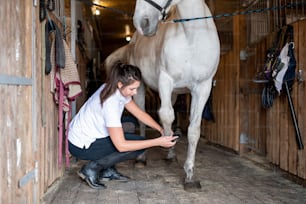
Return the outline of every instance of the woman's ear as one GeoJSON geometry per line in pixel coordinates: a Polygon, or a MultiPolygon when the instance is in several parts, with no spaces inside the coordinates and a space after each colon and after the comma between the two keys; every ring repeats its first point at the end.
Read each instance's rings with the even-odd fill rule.
{"type": "Polygon", "coordinates": [[[121,89],[123,86],[122,82],[119,81],[117,85],[118,89],[121,89]]]}

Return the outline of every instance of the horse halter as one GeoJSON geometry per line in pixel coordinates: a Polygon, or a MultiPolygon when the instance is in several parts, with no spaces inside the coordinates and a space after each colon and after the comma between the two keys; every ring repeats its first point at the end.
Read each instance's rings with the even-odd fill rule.
{"type": "Polygon", "coordinates": [[[162,20],[165,20],[167,16],[166,9],[167,11],[167,9],[170,5],[172,1],[173,0],[168,0],[165,6],[163,7],[162,7],[153,1],[151,0],[145,0],[146,2],[150,4],[150,5],[154,7],[161,12],[162,16],[162,20]]]}

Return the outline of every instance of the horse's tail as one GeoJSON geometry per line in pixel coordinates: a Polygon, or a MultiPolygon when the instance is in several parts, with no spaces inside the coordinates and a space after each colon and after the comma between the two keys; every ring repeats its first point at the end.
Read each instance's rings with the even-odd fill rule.
{"type": "Polygon", "coordinates": [[[128,45],[121,47],[116,50],[109,55],[105,60],[103,64],[103,65],[107,74],[110,70],[113,65],[119,61],[123,63],[128,63],[127,56],[128,58],[128,45]]]}

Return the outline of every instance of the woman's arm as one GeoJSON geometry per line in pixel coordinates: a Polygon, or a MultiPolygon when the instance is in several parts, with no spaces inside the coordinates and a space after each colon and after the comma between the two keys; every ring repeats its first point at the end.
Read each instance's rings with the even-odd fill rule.
{"type": "Polygon", "coordinates": [[[127,140],[125,139],[122,127],[108,127],[108,130],[112,141],[115,146],[119,152],[133,151],[138,150],[144,149],[156,146],[161,146],[167,148],[174,146],[176,144],[176,140],[177,136],[163,136],[156,138],[152,139],[140,140],[127,140]]]}
{"type": "Polygon", "coordinates": [[[139,120],[148,126],[154,129],[155,129],[161,133],[162,136],[163,134],[163,129],[151,116],[141,109],[138,106],[134,101],[135,100],[131,100],[130,102],[125,105],[125,108],[133,115],[139,120]]]}

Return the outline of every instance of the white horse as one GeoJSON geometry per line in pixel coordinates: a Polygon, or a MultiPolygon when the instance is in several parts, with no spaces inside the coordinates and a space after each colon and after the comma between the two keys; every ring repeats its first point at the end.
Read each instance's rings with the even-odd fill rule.
{"type": "MultiPolygon", "coordinates": [[[[175,118],[173,107],[177,94],[187,93],[191,93],[190,123],[188,127],[188,150],[184,168],[186,174],[185,185],[193,187],[195,183],[199,188],[201,183],[193,181],[195,154],[198,141],[200,136],[202,113],[206,102],[209,96],[212,84],[213,77],[215,74],[219,63],[220,51],[220,45],[216,27],[212,18],[176,23],[160,23],[171,9],[171,18],[180,19],[199,17],[211,16],[211,12],[203,0],[137,0],[133,19],[134,25],[137,30],[134,34],[133,38],[129,44],[120,48],[111,54],[105,61],[106,66],[118,60],[138,66],[141,70],[145,84],[154,90],[158,91],[161,101],[161,106],[158,112],[161,122],[163,126],[165,135],[170,135],[172,132],[171,126],[175,118]]],[[[138,92],[136,102],[144,109],[144,90],[143,86],[138,92]]],[[[176,156],[173,148],[168,154],[167,158],[171,159],[176,156]]]]}

